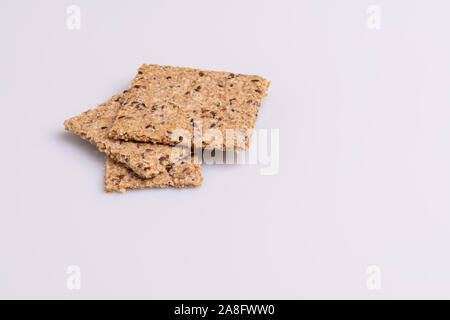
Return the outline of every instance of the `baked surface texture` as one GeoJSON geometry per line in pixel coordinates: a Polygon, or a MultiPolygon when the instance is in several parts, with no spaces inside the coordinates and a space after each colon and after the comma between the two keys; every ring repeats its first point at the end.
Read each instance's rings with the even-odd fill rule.
{"type": "Polygon", "coordinates": [[[121,94],[114,96],[107,102],[70,119],[65,121],[65,128],[87,140],[98,147],[100,151],[107,153],[113,159],[124,164],[140,176],[144,178],[151,178],[162,173],[166,173],[174,168],[178,169],[178,165],[183,169],[194,166],[189,152],[184,151],[180,148],[176,148],[165,145],[149,143],[131,142],[119,141],[108,138],[108,130],[112,124],[119,108],[122,100],[127,94],[121,94]],[[180,155],[179,158],[172,156],[176,154],[180,155]]]}
{"type": "Polygon", "coordinates": [[[123,193],[128,190],[150,188],[172,188],[193,187],[200,186],[203,179],[201,175],[201,165],[188,165],[173,167],[171,170],[163,172],[149,179],[144,179],[136,174],[124,165],[114,160],[108,156],[106,156],[105,175],[104,180],[105,184],[104,187],[106,192],[118,192],[123,193]]]}
{"type": "Polygon", "coordinates": [[[208,148],[244,150],[249,148],[251,137],[251,132],[254,127],[260,105],[270,84],[268,80],[258,76],[176,67],[144,64],[140,67],[136,76],[132,81],[127,99],[123,100],[122,105],[109,132],[109,137],[122,140],[161,143],[172,145],[180,144],[188,146],[193,143],[194,127],[203,135],[202,148],[208,148]],[[244,136],[241,143],[235,143],[231,146],[226,143],[227,130],[234,130],[238,136],[244,136]],[[177,128],[189,133],[186,139],[182,139],[174,133],[177,128]],[[221,135],[218,139],[217,133],[221,135]],[[215,139],[210,137],[216,135],[215,139]]]}

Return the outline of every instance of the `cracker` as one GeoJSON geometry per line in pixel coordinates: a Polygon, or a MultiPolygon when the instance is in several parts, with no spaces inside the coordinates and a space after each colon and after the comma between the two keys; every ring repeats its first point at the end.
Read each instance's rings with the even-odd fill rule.
{"type": "Polygon", "coordinates": [[[201,169],[201,165],[194,165],[186,164],[177,166],[170,172],[162,172],[150,179],[143,179],[124,165],[106,156],[105,175],[105,192],[119,192],[123,193],[127,190],[133,189],[154,188],[172,188],[193,187],[200,186],[202,182],[201,169]]]}
{"type": "MultiPolygon", "coordinates": [[[[193,165],[190,157],[190,151],[183,154],[186,158],[179,161],[170,154],[175,151],[174,147],[150,143],[142,143],[118,141],[109,138],[107,133],[120,107],[120,102],[126,94],[112,96],[110,100],[103,104],[98,105],[97,108],[89,110],[77,116],[65,121],[65,128],[87,140],[98,147],[100,151],[107,153],[111,158],[127,166],[140,176],[144,178],[151,178],[180,164],[189,163],[188,165],[193,165]]],[[[181,150],[177,149],[179,155],[181,150]]]]}
{"type": "Polygon", "coordinates": [[[251,131],[254,127],[260,105],[270,84],[268,80],[258,76],[212,71],[167,66],[149,65],[144,64],[139,69],[138,73],[132,82],[129,98],[124,101],[109,132],[109,137],[116,139],[160,143],[172,145],[180,144],[189,145],[193,142],[194,132],[194,124],[202,129],[200,131],[204,137],[208,129],[213,129],[222,135],[222,139],[210,139],[202,142],[202,147],[225,149],[244,150],[249,148],[251,137],[251,131]],[[246,134],[243,145],[235,145],[231,148],[226,145],[226,129],[246,134]],[[182,141],[172,134],[177,129],[187,130],[190,134],[189,138],[182,141]]]}

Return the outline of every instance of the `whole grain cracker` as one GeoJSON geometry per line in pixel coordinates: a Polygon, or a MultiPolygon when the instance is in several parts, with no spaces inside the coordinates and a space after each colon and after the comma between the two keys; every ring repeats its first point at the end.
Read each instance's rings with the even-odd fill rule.
{"type": "Polygon", "coordinates": [[[232,130],[239,135],[245,135],[242,145],[234,143],[233,150],[249,149],[251,137],[251,130],[253,129],[261,102],[270,84],[268,80],[258,76],[238,74],[214,71],[204,71],[196,69],[166,66],[150,65],[143,64],[139,69],[138,73],[132,82],[129,98],[124,101],[109,132],[110,137],[116,139],[161,143],[172,145],[181,144],[190,145],[194,136],[194,126],[201,127],[200,133],[205,137],[209,129],[212,134],[219,132],[223,139],[210,138],[202,142],[202,147],[217,148],[222,150],[231,149],[226,143],[227,130],[232,130]],[[177,129],[186,130],[190,135],[190,141],[182,140],[172,133],[177,129]]]}
{"type": "Polygon", "coordinates": [[[112,192],[118,192],[123,193],[127,190],[149,188],[172,188],[193,187],[200,186],[203,179],[201,175],[201,165],[193,165],[185,164],[174,167],[171,172],[163,172],[149,179],[143,179],[124,165],[106,156],[105,175],[104,179],[105,183],[105,191],[109,193],[112,192]]]}
{"type": "Polygon", "coordinates": [[[106,153],[113,159],[124,164],[134,171],[135,173],[144,178],[151,178],[163,172],[167,172],[181,164],[186,164],[193,167],[190,151],[183,154],[180,149],[176,149],[179,155],[187,156],[186,158],[179,161],[171,153],[175,151],[174,147],[159,144],[147,143],[117,141],[109,138],[107,132],[114,120],[120,107],[120,102],[126,94],[122,94],[114,96],[104,104],[100,104],[94,109],[89,110],[77,116],[65,121],[65,128],[98,146],[99,150],[106,153]]]}

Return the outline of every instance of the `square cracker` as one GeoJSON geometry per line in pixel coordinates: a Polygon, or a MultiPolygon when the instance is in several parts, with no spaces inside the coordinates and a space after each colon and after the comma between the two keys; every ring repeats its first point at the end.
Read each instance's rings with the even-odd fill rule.
{"type": "Polygon", "coordinates": [[[113,122],[118,110],[120,107],[120,102],[126,94],[122,94],[114,96],[104,104],[100,104],[94,109],[89,110],[77,116],[65,121],[65,129],[81,136],[84,139],[89,141],[98,147],[100,151],[107,153],[111,158],[127,166],[140,176],[144,178],[151,178],[163,172],[167,172],[180,165],[184,165],[193,166],[192,159],[190,156],[190,151],[183,154],[182,150],[170,146],[150,143],[142,143],[118,141],[108,138],[108,130],[113,122]],[[186,158],[178,159],[172,155],[177,154],[182,155],[186,158]]]}
{"type": "Polygon", "coordinates": [[[129,98],[124,100],[115,120],[109,132],[109,137],[116,139],[161,143],[172,145],[180,144],[189,145],[193,142],[194,132],[194,127],[201,127],[200,133],[205,137],[219,132],[221,139],[210,139],[201,143],[203,148],[246,150],[250,146],[251,132],[254,126],[259,108],[269,86],[270,82],[262,77],[251,75],[235,74],[227,72],[205,71],[196,69],[166,66],[150,65],[144,65],[140,67],[136,76],[132,82],[129,98]],[[226,141],[227,130],[233,130],[240,136],[244,135],[242,144],[227,148],[226,141]],[[192,141],[179,140],[178,136],[171,134],[178,129],[187,130],[192,141]],[[210,129],[210,134],[206,132],[210,129]]]}
{"type": "Polygon", "coordinates": [[[124,165],[106,156],[105,175],[105,191],[109,193],[112,192],[118,192],[123,193],[127,190],[149,188],[172,188],[193,187],[200,186],[202,182],[201,171],[201,165],[195,165],[192,166],[188,165],[174,167],[173,173],[163,172],[149,179],[144,179],[137,175],[131,170],[124,165]]]}

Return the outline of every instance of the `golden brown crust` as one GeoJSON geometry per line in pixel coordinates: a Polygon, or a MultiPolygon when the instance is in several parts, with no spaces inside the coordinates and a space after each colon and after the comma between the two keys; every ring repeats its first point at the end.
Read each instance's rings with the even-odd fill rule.
{"type": "MultiPolygon", "coordinates": [[[[203,141],[203,147],[211,147],[221,149],[226,149],[225,141],[226,129],[247,132],[253,128],[261,102],[270,84],[268,80],[258,76],[235,74],[226,72],[206,71],[195,69],[153,65],[142,65],[132,83],[128,98],[124,100],[115,120],[109,132],[110,137],[116,139],[161,143],[174,145],[180,142],[177,138],[171,136],[173,131],[177,129],[187,130],[193,136],[193,123],[201,124],[203,135],[207,129],[218,130],[224,138],[221,143],[210,141],[203,141]]],[[[245,149],[249,147],[251,136],[246,136],[244,146],[234,146],[235,150],[245,149]]],[[[180,143],[185,144],[186,140],[180,143]]]]}
{"type": "MultiPolygon", "coordinates": [[[[98,147],[101,151],[106,153],[115,160],[124,164],[133,170],[135,173],[144,178],[150,178],[167,171],[167,168],[177,167],[179,163],[171,157],[174,147],[160,144],[118,141],[108,138],[108,130],[113,122],[119,108],[121,99],[123,99],[125,95],[116,95],[105,103],[100,105],[77,116],[65,121],[65,128],[70,131],[74,132],[98,147]]],[[[192,166],[192,160],[189,156],[180,163],[183,164],[189,163],[188,165],[192,166]]],[[[191,154],[188,151],[187,155],[191,154]]]]}
{"type": "Polygon", "coordinates": [[[201,175],[201,165],[194,165],[186,164],[177,166],[168,171],[162,172],[150,179],[144,179],[140,177],[124,165],[115,161],[108,156],[106,157],[105,174],[105,192],[119,192],[123,193],[127,190],[149,188],[172,188],[193,187],[200,186],[203,179],[201,175]]]}

